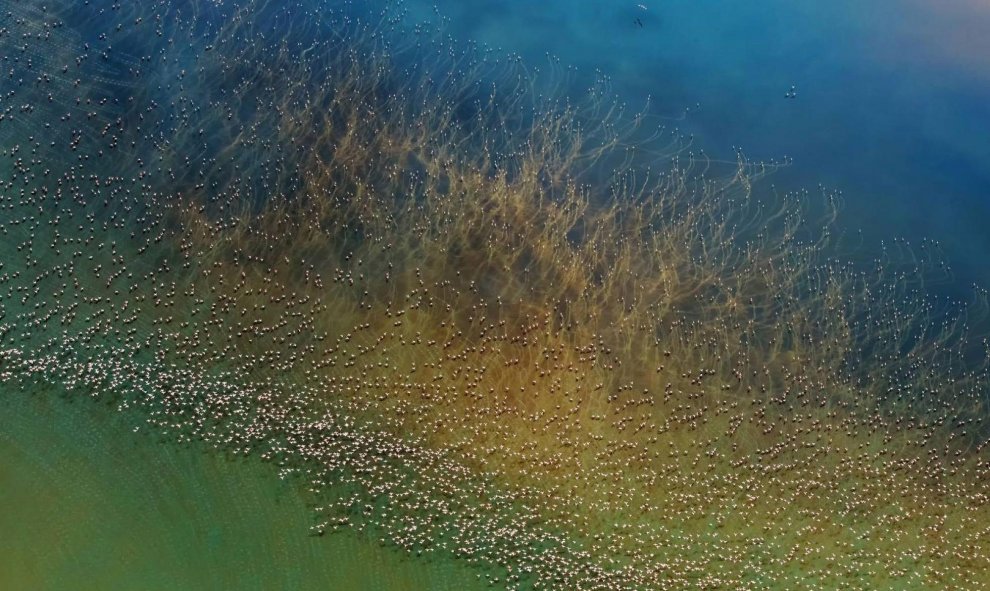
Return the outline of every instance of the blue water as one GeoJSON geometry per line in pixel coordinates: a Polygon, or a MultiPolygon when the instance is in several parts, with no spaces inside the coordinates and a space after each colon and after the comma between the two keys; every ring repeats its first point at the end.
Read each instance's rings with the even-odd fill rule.
{"type": "Polygon", "coordinates": [[[619,98],[638,108],[650,96],[652,114],[674,118],[691,109],[679,126],[713,157],[732,159],[737,146],[752,160],[792,157],[793,163],[767,180],[783,190],[818,189],[819,185],[843,192],[844,209],[839,228],[865,235],[864,244],[874,249],[894,237],[939,240],[956,276],[951,289],[959,296],[973,282],[990,287],[990,267],[983,260],[990,247],[990,4],[977,0],[832,0],[762,0],[758,2],[715,0],[409,0],[410,11],[424,18],[437,13],[449,20],[445,30],[459,40],[472,40],[521,55],[527,64],[547,64],[547,53],[578,69],[572,84],[577,90],[599,71],[610,77],[619,98]],[[793,85],[798,96],[786,98],[793,85]]]}

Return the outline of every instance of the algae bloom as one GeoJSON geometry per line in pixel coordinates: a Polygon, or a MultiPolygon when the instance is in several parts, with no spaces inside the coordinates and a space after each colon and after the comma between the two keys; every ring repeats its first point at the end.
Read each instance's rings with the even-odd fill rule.
{"type": "Polygon", "coordinates": [[[480,47],[460,48],[397,7],[324,0],[20,1],[4,2],[0,23],[0,406],[0,482],[11,482],[0,526],[18,534],[0,558],[0,586],[15,588],[631,589],[985,589],[990,579],[987,341],[979,335],[986,294],[975,288],[972,302],[948,302],[925,295],[924,283],[941,269],[937,244],[897,241],[869,265],[844,261],[831,227],[840,205],[835,195],[777,194],[759,181],[776,163],[712,163],[658,119],[615,103],[604,79],[579,97],[564,94],[565,69],[536,70],[515,57],[480,47]]]}

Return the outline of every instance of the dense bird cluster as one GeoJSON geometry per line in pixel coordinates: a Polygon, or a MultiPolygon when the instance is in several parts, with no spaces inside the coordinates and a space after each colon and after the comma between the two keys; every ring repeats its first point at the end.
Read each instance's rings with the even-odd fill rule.
{"type": "Polygon", "coordinates": [[[269,462],[314,506],[314,536],[349,527],[412,554],[465,559],[499,587],[546,589],[987,589],[990,549],[986,342],[972,335],[983,294],[967,306],[928,298],[922,281],[939,268],[937,244],[895,241],[870,265],[842,262],[829,229],[837,195],[824,195],[821,216],[809,194],[755,196],[750,183],[775,165],[738,161],[729,174],[683,145],[685,138],[611,102],[604,80],[579,100],[544,91],[569,75],[554,59],[538,73],[512,56],[438,37],[393,6],[378,12],[331,0],[200,2],[195,0],[48,2],[8,0],[0,4],[0,377],[4,396],[36,395],[37,384],[62,387],[67,402],[88,396],[128,415],[170,445],[200,445],[269,462]]]}

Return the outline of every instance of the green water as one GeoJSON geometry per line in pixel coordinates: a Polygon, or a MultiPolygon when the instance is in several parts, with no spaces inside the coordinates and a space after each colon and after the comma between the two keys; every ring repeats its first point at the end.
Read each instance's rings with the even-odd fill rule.
{"type": "Polygon", "coordinates": [[[459,561],[411,559],[395,549],[385,548],[353,531],[319,538],[308,536],[309,514],[298,495],[266,466],[248,461],[231,461],[198,447],[163,444],[125,424],[126,416],[86,400],[69,402],[51,395],[4,392],[0,399],[0,590],[158,590],[234,589],[429,590],[491,589],[472,569],[459,561]]]}

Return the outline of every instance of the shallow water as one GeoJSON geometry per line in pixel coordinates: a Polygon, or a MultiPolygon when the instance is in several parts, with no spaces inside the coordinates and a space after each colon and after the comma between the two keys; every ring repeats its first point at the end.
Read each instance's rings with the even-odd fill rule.
{"type": "Polygon", "coordinates": [[[318,537],[307,534],[313,517],[292,486],[278,481],[269,467],[249,460],[230,460],[194,444],[181,447],[156,442],[151,435],[133,430],[126,417],[87,400],[69,402],[45,391],[28,394],[7,392],[0,401],[0,589],[48,590],[313,589],[418,591],[423,589],[453,591],[492,588],[479,582],[476,571],[459,562],[415,560],[351,531],[318,537]]]}
{"type": "Polygon", "coordinates": [[[521,54],[527,63],[546,68],[548,52],[579,71],[577,82],[584,83],[596,70],[611,78],[617,96],[637,109],[650,97],[652,114],[677,120],[689,108],[685,120],[668,122],[696,136],[696,144],[715,158],[733,159],[733,146],[742,149],[750,160],[793,158],[793,163],[767,180],[783,191],[816,190],[820,184],[843,192],[845,210],[838,223],[849,232],[863,232],[871,250],[894,237],[941,241],[963,291],[973,281],[990,286],[990,266],[985,264],[985,253],[990,252],[990,141],[990,41],[990,7],[971,0],[948,0],[944,2],[772,0],[757,2],[670,0],[610,2],[605,0],[469,2],[457,0],[410,0],[421,18],[432,16],[436,4],[454,38],[474,40],[521,54]],[[797,97],[785,98],[793,84],[797,97]]]}

